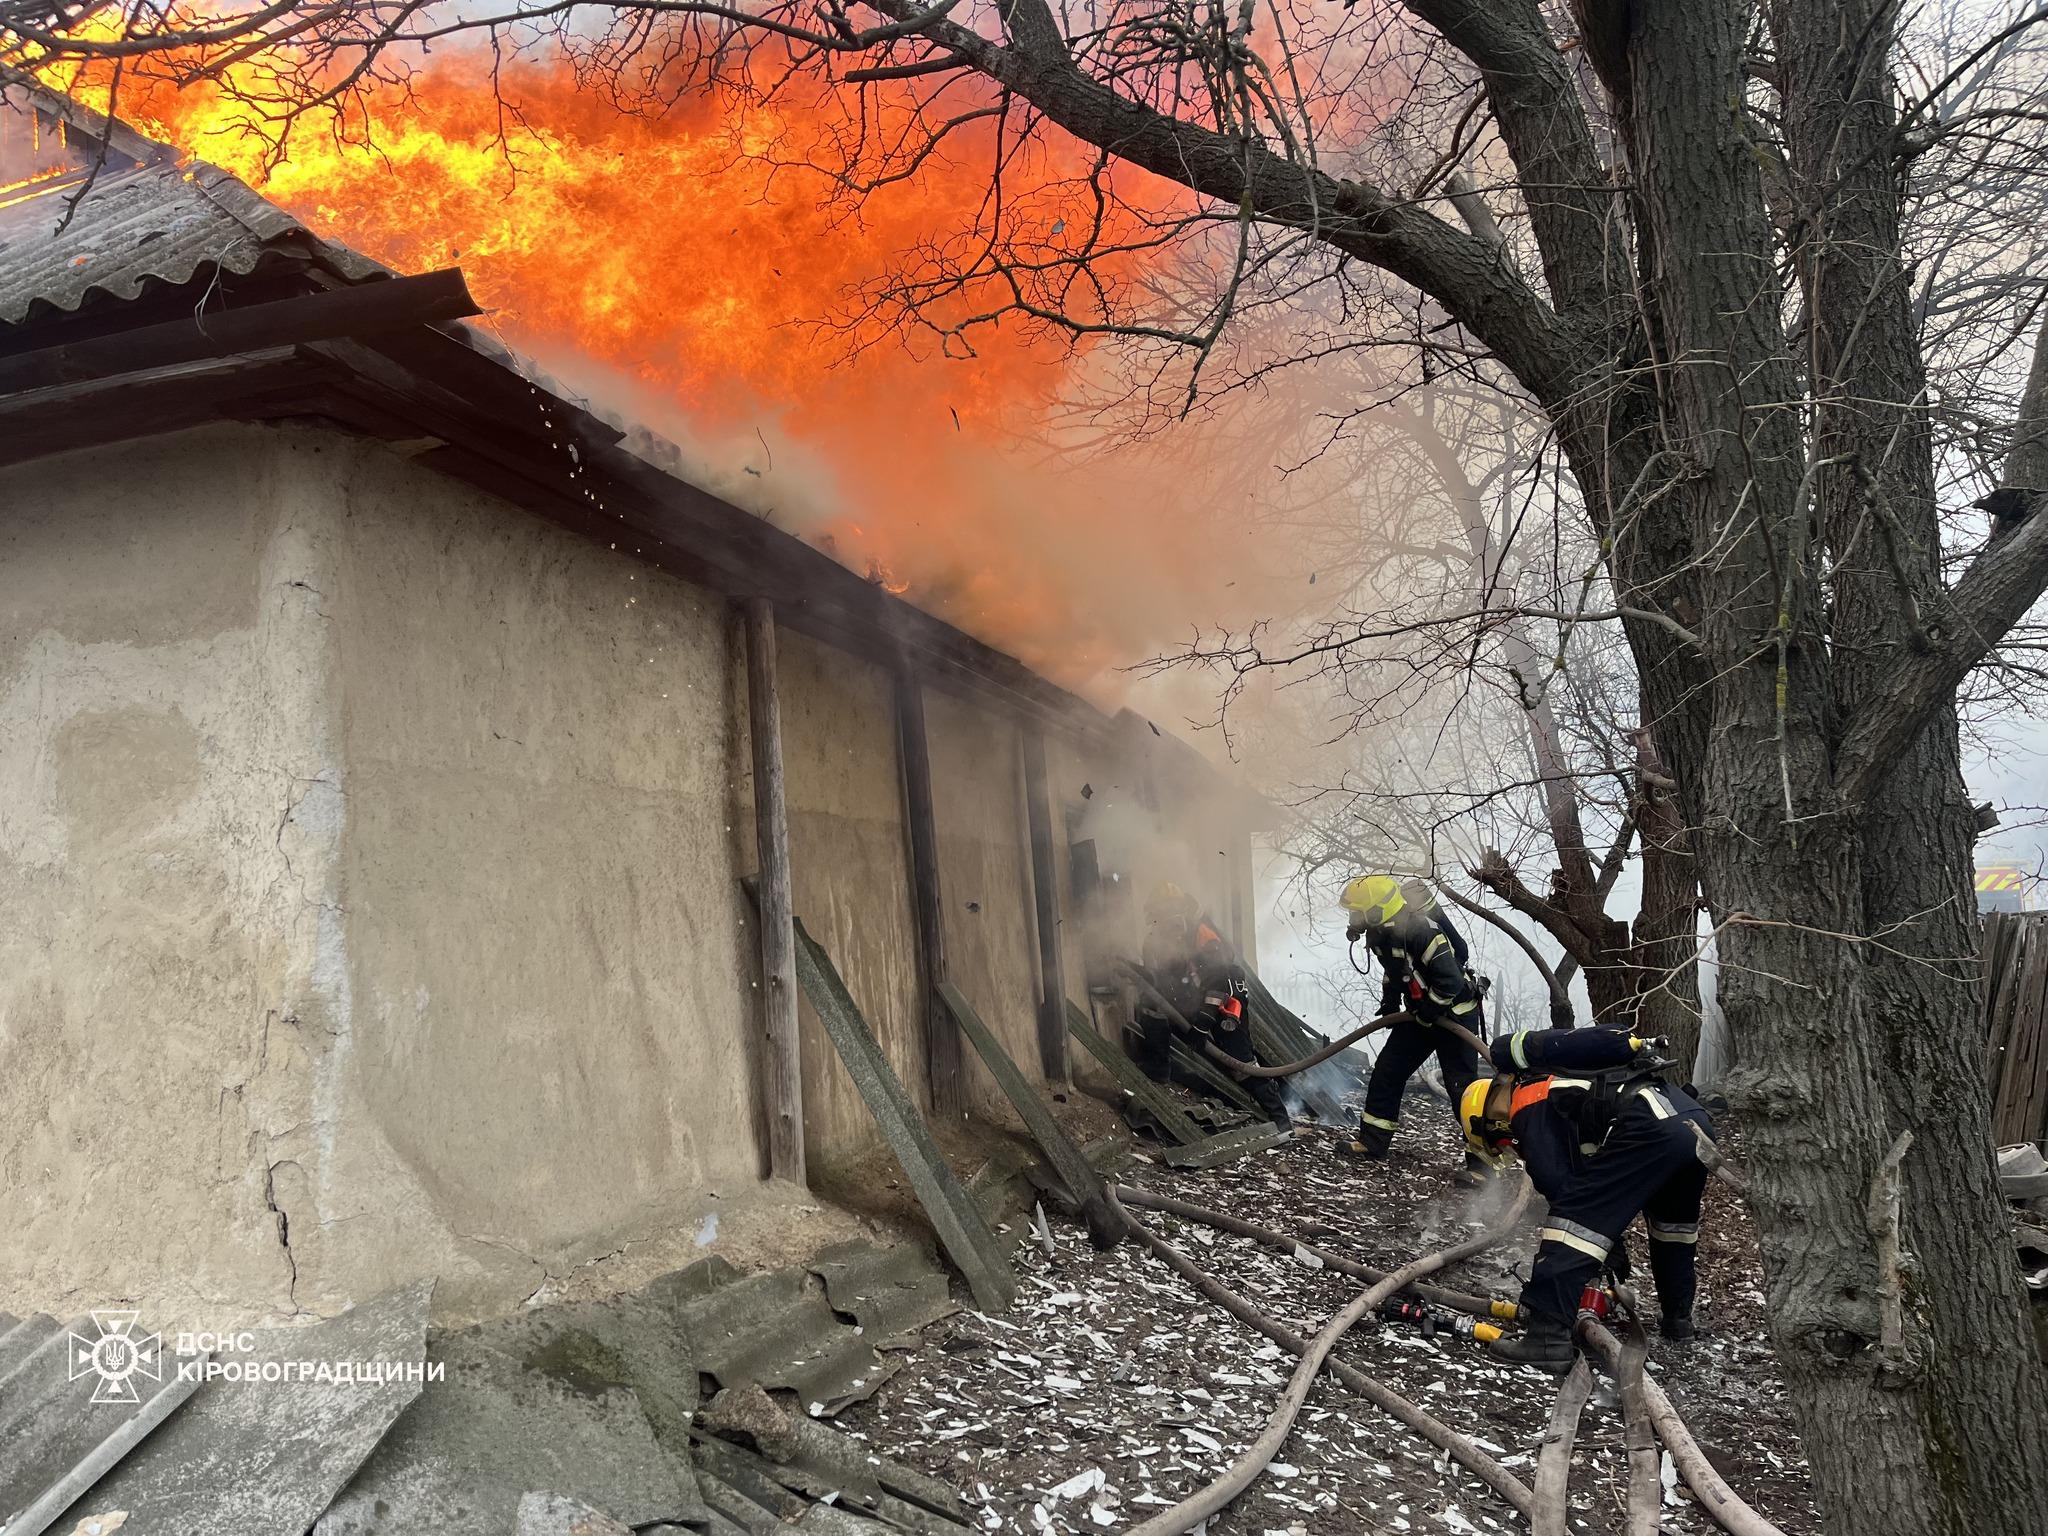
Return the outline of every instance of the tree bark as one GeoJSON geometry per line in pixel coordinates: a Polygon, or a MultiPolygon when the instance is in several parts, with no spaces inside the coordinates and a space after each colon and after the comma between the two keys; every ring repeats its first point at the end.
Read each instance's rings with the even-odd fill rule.
{"type": "Polygon", "coordinates": [[[1697,961],[1699,896],[1698,877],[1689,831],[1678,808],[1676,789],[1646,730],[1637,732],[1637,776],[1634,818],[1641,850],[1641,892],[1630,960],[1634,989],[1634,1027],[1636,1034],[1670,1037],[1675,1082],[1689,1082],[1694,1069],[1700,1036],[1700,1002],[1697,961]]]}
{"type": "MultiPolygon", "coordinates": [[[[1962,777],[1953,697],[1943,702],[1853,812],[1861,850],[1860,992],[1877,1047],[1888,1130],[1912,1136],[1900,1176],[1906,1241],[1922,1278],[1909,1286],[1905,1362],[1879,1381],[1879,1411],[1894,1419],[1899,1452],[1918,1462],[1869,1514],[1909,1529],[2048,1531],[2048,1395],[2032,1342],[2004,1203],[1996,1185],[1988,1099],[1982,1091],[1983,1021],[1972,979],[1980,938],[1971,880],[1974,816],[1962,777]]],[[[1840,706],[1848,717],[1898,710],[1896,667],[1936,645],[1944,598],[1926,379],[1902,249],[1890,55],[1898,12],[1887,0],[1777,0],[1768,11],[1781,73],[1785,142],[1799,224],[1797,257],[1811,336],[1816,504],[1834,566],[1831,644],[1840,706]]]]}

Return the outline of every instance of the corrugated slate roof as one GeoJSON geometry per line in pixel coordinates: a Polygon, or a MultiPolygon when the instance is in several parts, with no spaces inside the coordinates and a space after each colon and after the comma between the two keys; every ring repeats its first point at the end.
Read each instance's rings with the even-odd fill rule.
{"type": "Polygon", "coordinates": [[[153,284],[182,285],[211,267],[243,276],[268,259],[284,256],[308,257],[351,282],[386,270],[356,253],[317,238],[295,217],[259,196],[235,177],[201,161],[101,170],[67,225],[63,220],[82,178],[74,173],[19,192],[14,200],[0,207],[0,324],[18,324],[40,308],[72,312],[96,292],[131,301],[153,284]]]}

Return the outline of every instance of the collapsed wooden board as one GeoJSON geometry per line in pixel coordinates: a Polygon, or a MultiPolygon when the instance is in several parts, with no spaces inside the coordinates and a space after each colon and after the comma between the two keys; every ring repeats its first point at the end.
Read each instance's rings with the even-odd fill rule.
{"type": "Polygon", "coordinates": [[[1077,1005],[1069,1000],[1067,1007],[1068,1030],[1111,1073],[1122,1089],[1147,1110],[1168,1138],[1185,1146],[1207,1139],[1207,1134],[1174,1098],[1138,1068],[1123,1051],[1100,1035],[1077,1005]]]}
{"type": "Polygon", "coordinates": [[[889,1064],[826,951],[808,934],[800,920],[795,922],[798,981],[923,1206],[948,1257],[962,1273],[980,1311],[998,1313],[1007,1310],[1014,1299],[1017,1281],[1009,1261],[975,1204],[945,1162],[921,1114],[889,1064]]]}
{"type": "Polygon", "coordinates": [[[1121,1050],[1098,1033],[1071,999],[1067,1008],[1069,1031],[1099,1060],[1174,1142],[1161,1155],[1167,1165],[1179,1168],[1203,1168],[1216,1166],[1246,1153],[1282,1143],[1289,1133],[1262,1120],[1213,1134],[1203,1129],[1172,1094],[1143,1073],[1121,1050]]]}
{"type": "Polygon", "coordinates": [[[950,982],[941,982],[936,989],[940,1000],[1005,1093],[1086,1220],[1098,1246],[1110,1247],[1122,1236],[1122,1223],[1116,1216],[1100,1174],[1054,1116],[1042,1096],[1032,1087],[961,991],[950,982]]]}

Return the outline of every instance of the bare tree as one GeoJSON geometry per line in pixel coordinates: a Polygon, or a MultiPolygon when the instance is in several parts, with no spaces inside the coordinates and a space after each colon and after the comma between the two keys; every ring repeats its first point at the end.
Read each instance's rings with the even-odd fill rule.
{"type": "Polygon", "coordinates": [[[1351,358],[1297,380],[1251,423],[1251,434],[1293,455],[1289,469],[1318,471],[1301,507],[1285,504],[1259,514],[1316,573],[1320,597],[1289,627],[1203,640],[1150,666],[1198,665],[1223,674],[1220,722],[1264,769],[1299,818],[1285,844],[1309,874],[1332,862],[1374,864],[1430,876],[1472,916],[1508,930],[1530,955],[1565,1018],[1571,976],[1583,968],[1596,1020],[1673,1038],[1689,1071],[1699,1025],[1694,945],[1698,896],[1687,829],[1643,723],[1632,661],[1618,634],[1591,621],[1614,606],[1580,508],[1552,504],[1570,489],[1547,472],[1544,424],[1498,390],[1472,390],[1453,377],[1408,391],[1360,417],[1350,406],[1386,390],[1380,373],[1351,358]],[[1287,676],[1285,725],[1262,730],[1237,707],[1248,684],[1272,671],[1287,676]],[[1566,955],[1560,977],[1513,926],[1471,898],[1487,893],[1546,934],[1566,955]],[[1629,861],[1640,862],[1644,899],[1633,923],[1608,913],[1629,861]],[[1342,736],[1287,777],[1287,742],[1320,740],[1342,736]],[[1332,512],[1330,480],[1356,508],[1332,512]],[[1524,537],[1533,522],[1551,536],[1524,537]]]}
{"type": "Polygon", "coordinates": [[[979,225],[918,254],[873,300],[953,347],[1019,321],[1153,344],[1162,398],[1187,399],[1235,320],[1276,311],[1321,288],[1322,346],[1384,348],[1518,395],[1539,412],[1594,534],[1718,936],[1721,1000],[1737,1045],[1773,1334],[1833,1530],[1919,1532],[2048,1530],[2048,1387],[2022,1324],[2020,1287],[1992,1168],[1974,987],[1973,818],[1960,773],[1958,692],[2048,588],[2048,342],[2013,415],[1986,410],[2039,324],[2042,267],[2037,228],[1992,258],[1962,222],[2043,174],[2041,8],[1909,34],[1891,0],[1572,0],[1241,1],[1143,0],[1055,7],[1046,0],[624,0],[578,12],[531,0],[255,0],[255,6],[0,0],[0,57],[49,69],[68,55],[197,74],[224,70],[281,132],[309,102],[334,104],[351,132],[354,94],[415,68],[418,48],[466,30],[501,48],[549,44],[622,99],[671,96],[710,76],[744,91],[826,93],[842,115],[801,157],[825,162],[849,198],[951,152],[987,157],[991,192],[979,225]],[[1863,1217],[1888,1149],[1913,1132],[1900,1180],[1908,1265],[1886,1266],[1863,1217]],[[1140,258],[1177,242],[1204,283],[1160,291],[1140,258]],[[1935,355],[1977,359],[1970,398],[1934,394],[1935,355]],[[1958,504],[1995,476],[2004,495],[1990,540],[1958,504]],[[1072,167],[1064,201],[1018,171],[1035,161],[1072,167]],[[1880,1349],[1883,1316],[1903,1302],[1905,1348],[1880,1349]]]}

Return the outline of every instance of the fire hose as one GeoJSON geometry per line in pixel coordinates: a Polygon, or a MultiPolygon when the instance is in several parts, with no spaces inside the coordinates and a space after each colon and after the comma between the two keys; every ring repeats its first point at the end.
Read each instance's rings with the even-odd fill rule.
{"type": "MultiPolygon", "coordinates": [[[[1781,1530],[1735,1494],[1706,1457],[1655,1380],[1644,1374],[1641,1379],[1644,1409],[1658,1438],[1671,1455],[1676,1468],[1706,1514],[1731,1536],[1785,1536],[1781,1530]]],[[[1619,1380],[1623,1351],[1621,1342],[1598,1320],[1582,1316],[1577,1325],[1578,1336],[1619,1380]]]]}
{"type": "Polygon", "coordinates": [[[1647,1405],[1647,1378],[1645,1370],[1648,1342],[1640,1321],[1631,1313],[1616,1374],[1624,1421],[1624,1442],[1629,1468],[1626,1503],[1628,1536],[1656,1536],[1661,1517],[1661,1463],[1647,1405]]]}
{"type": "MultiPolygon", "coordinates": [[[[1223,1475],[1188,1499],[1131,1529],[1129,1536],[1181,1536],[1231,1504],[1273,1460],[1290,1432],[1316,1376],[1323,1370],[1338,1339],[1384,1300],[1414,1280],[1483,1250],[1512,1231],[1533,1198],[1533,1186],[1524,1179],[1509,1210],[1484,1233],[1413,1261],[1358,1296],[1336,1315],[1301,1352],[1300,1364],[1262,1434],[1223,1475]]],[[[1525,1517],[1529,1512],[1527,1489],[1515,1483],[1519,1498],[1510,1500],[1525,1517]]]]}
{"type": "MultiPolygon", "coordinates": [[[[1205,1055],[1240,1077],[1259,1078],[1280,1078],[1297,1074],[1330,1059],[1373,1033],[1411,1019],[1413,1014],[1398,1012],[1375,1019],[1336,1039],[1304,1058],[1277,1066],[1266,1066],[1230,1055],[1206,1039],[1201,1039],[1205,1055]]],[[[1119,962],[1119,967],[1137,986],[1142,994],[1173,1023],[1190,1036],[1198,1037],[1202,1035],[1138,968],[1128,962],[1119,962]]],[[[1476,1043],[1476,1036],[1467,1036],[1476,1043]]]]}
{"type": "MultiPolygon", "coordinates": [[[[1330,1361],[1329,1368],[1349,1387],[1367,1396],[1457,1460],[1527,1518],[1540,1514],[1559,1523],[1537,1530],[1562,1530],[1572,1431],[1562,1429],[1555,1409],[1545,1440],[1545,1455],[1564,1458],[1547,1479],[1541,1457],[1534,1493],[1421,1409],[1341,1361],[1330,1361]]],[[[1732,1536],[1783,1536],[1782,1532],[1736,1494],[1705,1457],[1655,1379],[1641,1375],[1641,1406],[1655,1435],[1672,1455],[1674,1465],[1709,1517],[1732,1536]]],[[[1150,1191],[1117,1184],[1109,1193],[1129,1220],[1128,1206],[1153,1209],[1239,1236],[1282,1252],[1308,1253],[1330,1268],[1375,1284],[1389,1278],[1387,1273],[1278,1231],[1150,1191]]],[[[1139,1239],[1225,1310],[1297,1355],[1306,1347],[1304,1341],[1224,1287],[1135,1220],[1129,1224],[1139,1239]]],[[[1477,1317],[1512,1319],[1518,1314],[1515,1304],[1416,1283],[1407,1290],[1429,1302],[1477,1317]]],[[[1578,1333],[1589,1349],[1619,1381],[1623,1363],[1621,1342],[1596,1320],[1581,1319],[1578,1333]]]]}
{"type": "MultiPolygon", "coordinates": [[[[1384,1281],[1389,1272],[1236,1217],[1168,1196],[1121,1184],[1113,1191],[1127,1205],[1152,1209],[1257,1242],[1280,1253],[1309,1255],[1325,1267],[1374,1284],[1384,1281]]],[[[1513,1321],[1520,1315],[1517,1304],[1417,1283],[1408,1287],[1409,1292],[1435,1305],[1481,1319],[1513,1321]]]]}
{"type": "MultiPolygon", "coordinates": [[[[1401,1012],[1374,1019],[1299,1060],[1274,1067],[1248,1062],[1221,1050],[1205,1038],[1201,1040],[1205,1055],[1240,1078],[1276,1079],[1294,1075],[1324,1062],[1377,1031],[1416,1019],[1412,1013],[1401,1012]]],[[[1694,1126],[1699,1158],[1712,1174],[1741,1196],[1749,1193],[1747,1179],[1730,1165],[1706,1135],[1694,1126]]],[[[1126,961],[1118,964],[1144,996],[1172,1022],[1193,1038],[1202,1035],[1138,968],[1126,961]]],[[[1482,1059],[1489,1055],[1489,1046],[1475,1033],[1449,1018],[1429,1022],[1428,1027],[1440,1029],[1465,1043],[1482,1059]]]]}
{"type": "Polygon", "coordinates": [[[1592,1374],[1586,1359],[1581,1355],[1559,1388],[1539,1449],[1533,1488],[1535,1509],[1531,1519],[1533,1536],[1567,1536],[1569,1505],[1568,1491],[1571,1457],[1580,1417],[1592,1391],[1592,1374]]]}

